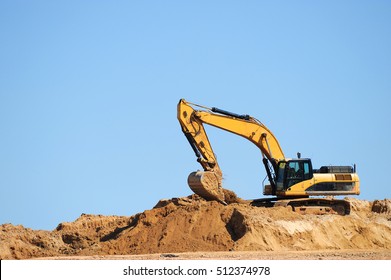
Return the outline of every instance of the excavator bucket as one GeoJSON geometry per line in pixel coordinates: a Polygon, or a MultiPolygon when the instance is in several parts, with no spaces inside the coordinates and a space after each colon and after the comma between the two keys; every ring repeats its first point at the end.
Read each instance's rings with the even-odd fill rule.
{"type": "Polygon", "coordinates": [[[214,172],[208,171],[196,171],[189,174],[188,179],[188,184],[191,190],[198,195],[207,200],[214,200],[218,201],[223,204],[226,205],[223,189],[219,184],[218,178],[214,172]]]}

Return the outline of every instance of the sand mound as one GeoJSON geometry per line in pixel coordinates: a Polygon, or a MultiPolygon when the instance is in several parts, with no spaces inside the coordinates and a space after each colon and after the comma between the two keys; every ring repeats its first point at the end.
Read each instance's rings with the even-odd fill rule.
{"type": "Polygon", "coordinates": [[[82,256],[97,255],[113,255],[190,252],[205,251],[246,251],[263,250],[261,251],[360,249],[391,249],[391,235],[390,200],[370,202],[351,199],[352,211],[350,216],[326,215],[300,215],[285,207],[262,208],[234,202],[241,200],[231,193],[230,204],[226,206],[214,201],[205,201],[196,195],[159,201],[154,208],[129,217],[93,215],[82,214],[75,222],[61,223],[54,231],[37,231],[9,224],[0,225],[0,259],[23,259],[36,257],[74,255],[82,256]]]}

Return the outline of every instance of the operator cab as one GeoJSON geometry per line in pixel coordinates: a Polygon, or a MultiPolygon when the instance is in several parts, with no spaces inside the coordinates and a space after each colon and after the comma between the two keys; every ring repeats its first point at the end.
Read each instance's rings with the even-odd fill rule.
{"type": "Polygon", "coordinates": [[[276,185],[277,191],[282,191],[286,190],[290,187],[302,181],[308,180],[313,177],[313,172],[311,160],[307,158],[302,158],[304,159],[298,158],[300,159],[293,159],[285,161],[280,161],[278,164],[278,168],[276,176],[276,185]]]}

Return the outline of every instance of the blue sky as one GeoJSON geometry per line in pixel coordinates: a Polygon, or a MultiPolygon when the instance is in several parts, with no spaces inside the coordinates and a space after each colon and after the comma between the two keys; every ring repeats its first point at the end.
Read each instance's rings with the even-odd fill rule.
{"type": "MultiPolygon", "coordinates": [[[[186,196],[192,193],[187,186],[187,174],[200,168],[191,149],[182,133],[176,118],[176,106],[180,98],[242,114],[250,114],[265,123],[277,137],[287,157],[295,157],[297,152],[312,159],[314,166],[356,164],[361,181],[361,199],[373,200],[391,197],[387,166],[390,153],[391,30],[391,2],[387,1],[16,1],[0,1],[0,223],[20,224],[35,229],[54,229],[59,222],[75,220],[81,213],[112,215],[131,215],[153,207],[159,199],[186,196]]],[[[262,197],[262,181],[266,175],[257,148],[242,138],[211,128],[207,130],[225,176],[224,185],[246,199],[262,197]]]]}

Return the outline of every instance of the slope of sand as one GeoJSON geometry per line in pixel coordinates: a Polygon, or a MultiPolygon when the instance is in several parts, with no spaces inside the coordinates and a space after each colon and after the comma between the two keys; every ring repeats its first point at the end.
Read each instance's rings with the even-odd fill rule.
{"type": "Polygon", "coordinates": [[[31,230],[20,225],[5,224],[0,226],[0,259],[57,258],[128,258],[156,259],[167,258],[239,258],[289,259],[293,258],[314,259],[330,258],[341,259],[347,258],[358,259],[391,259],[391,199],[385,199],[372,202],[355,199],[350,199],[352,208],[349,216],[329,215],[301,215],[283,207],[269,208],[254,207],[246,204],[233,203],[227,206],[213,201],[207,202],[193,195],[189,197],[161,200],[154,208],[132,216],[107,216],[82,214],[76,221],[60,223],[54,231],[31,230]]]}

